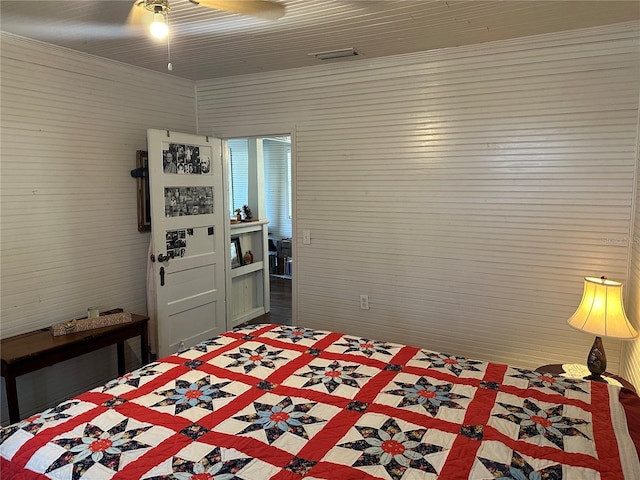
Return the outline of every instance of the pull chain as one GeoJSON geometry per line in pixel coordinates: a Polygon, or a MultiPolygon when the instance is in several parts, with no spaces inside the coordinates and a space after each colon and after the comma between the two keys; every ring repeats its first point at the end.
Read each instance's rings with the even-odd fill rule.
{"type": "MultiPolygon", "coordinates": [[[[167,67],[169,71],[172,71],[173,67],[171,61],[170,39],[171,36],[170,31],[170,29],[167,35],[167,42],[168,62],[167,67]]],[[[169,25],[169,17],[170,16],[166,15],[167,28],[169,25]]]]}

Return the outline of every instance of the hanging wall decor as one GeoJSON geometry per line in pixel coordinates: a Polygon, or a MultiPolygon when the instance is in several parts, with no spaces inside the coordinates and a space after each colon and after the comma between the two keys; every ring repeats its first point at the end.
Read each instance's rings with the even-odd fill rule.
{"type": "Polygon", "coordinates": [[[136,178],[137,198],[138,232],[147,232],[151,230],[151,223],[150,202],[149,191],[148,168],[148,155],[147,151],[139,151],[136,151],[136,169],[131,171],[131,176],[136,178]]]}
{"type": "Polygon", "coordinates": [[[235,237],[231,239],[231,246],[230,244],[231,252],[231,267],[234,268],[242,266],[243,262],[243,258],[240,243],[239,237],[235,237]]]}

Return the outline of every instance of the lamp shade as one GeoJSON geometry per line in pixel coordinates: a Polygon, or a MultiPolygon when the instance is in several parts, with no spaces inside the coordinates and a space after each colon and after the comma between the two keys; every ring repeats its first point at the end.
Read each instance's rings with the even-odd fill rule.
{"type": "Polygon", "coordinates": [[[625,313],[622,297],[622,283],[604,278],[584,277],[584,288],[582,300],[575,313],[566,321],[569,325],[579,330],[599,336],[611,337],[623,339],[631,339],[637,337],[638,333],[630,323],[625,313]]]}

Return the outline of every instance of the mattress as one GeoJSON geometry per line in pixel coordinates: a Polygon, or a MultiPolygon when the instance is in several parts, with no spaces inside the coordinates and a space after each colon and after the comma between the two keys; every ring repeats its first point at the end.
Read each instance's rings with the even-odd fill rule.
{"type": "Polygon", "coordinates": [[[225,333],[183,351],[157,361],[1,430],[0,453],[3,479],[104,479],[253,480],[336,479],[393,480],[510,478],[520,480],[567,479],[640,479],[640,462],[627,426],[632,420],[619,400],[619,387],[539,373],[522,368],[460,357],[409,346],[320,330],[268,324],[245,327],[225,333]]]}

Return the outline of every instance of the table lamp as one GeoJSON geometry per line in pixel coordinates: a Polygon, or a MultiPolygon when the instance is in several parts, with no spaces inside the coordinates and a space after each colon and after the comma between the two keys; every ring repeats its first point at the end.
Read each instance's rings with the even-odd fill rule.
{"type": "Polygon", "coordinates": [[[584,277],[584,288],[582,300],[575,313],[566,321],[570,326],[584,332],[596,335],[595,340],[589,353],[587,361],[587,366],[591,374],[583,378],[590,380],[605,382],[601,375],[606,369],[606,357],[602,342],[601,336],[623,339],[631,339],[637,337],[638,333],[630,323],[625,313],[622,297],[622,283],[610,280],[603,276],[602,278],[584,277]]]}

